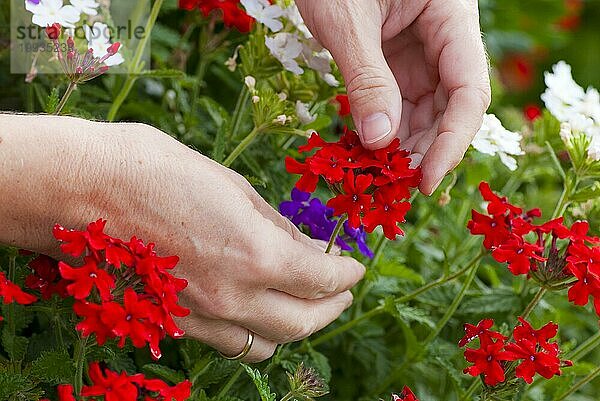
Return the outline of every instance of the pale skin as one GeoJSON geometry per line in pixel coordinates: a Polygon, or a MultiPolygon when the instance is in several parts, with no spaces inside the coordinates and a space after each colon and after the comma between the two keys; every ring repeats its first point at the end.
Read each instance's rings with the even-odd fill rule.
{"type": "MultiPolygon", "coordinates": [[[[323,247],[309,239],[261,198],[245,179],[185,146],[160,131],[142,124],[109,124],[64,117],[0,114],[0,242],[58,257],[59,251],[50,231],[55,222],[76,229],[100,217],[108,219],[108,234],[126,239],[133,234],[158,244],[159,254],[181,256],[177,273],[190,281],[181,302],[194,312],[180,323],[188,335],[210,345],[227,355],[236,355],[243,349],[249,329],[257,334],[246,362],[257,362],[272,357],[277,345],[303,339],[333,322],[352,302],[351,288],[364,276],[364,266],[349,257],[324,254],[323,247]]],[[[430,195],[446,173],[459,162],[478,128],[489,101],[489,85],[485,55],[480,37],[476,0],[387,1],[365,0],[298,0],[299,8],[317,39],[332,52],[347,82],[354,118],[364,144],[372,148],[384,147],[396,136],[421,159],[424,175],[421,191],[430,195]],[[390,118],[389,132],[376,132],[383,125],[369,116],[384,114],[390,118]],[[344,34],[347,40],[334,40],[344,34]]]]}

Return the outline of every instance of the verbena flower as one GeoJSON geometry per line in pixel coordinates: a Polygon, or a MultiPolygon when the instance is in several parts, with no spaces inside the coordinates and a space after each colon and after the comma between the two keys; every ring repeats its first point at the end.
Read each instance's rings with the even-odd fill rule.
{"type": "Polygon", "coordinates": [[[83,56],[76,48],[75,43],[72,37],[68,37],[66,44],[66,54],[63,50],[63,45],[59,42],[61,27],[58,23],[51,26],[47,27],[46,32],[48,36],[53,42],[58,60],[64,73],[71,82],[75,84],[80,84],[95,78],[103,74],[109,70],[109,66],[106,64],[113,56],[117,55],[117,61],[121,56],[117,54],[120,47],[120,43],[116,42],[107,47],[106,49],[102,48],[106,53],[101,56],[96,56],[93,48],[89,48],[83,56]]]}
{"type": "Polygon", "coordinates": [[[513,156],[524,155],[520,142],[522,139],[522,135],[516,132],[512,132],[503,127],[499,119],[494,114],[485,114],[482,126],[473,139],[472,146],[479,152],[493,156],[498,155],[503,164],[512,171],[516,170],[517,166],[517,161],[513,156]]]}
{"type": "MultiPolygon", "coordinates": [[[[93,26],[84,25],[85,36],[88,41],[88,48],[92,50],[95,56],[102,58],[108,55],[113,50],[108,25],[100,22],[95,22],[93,26]]],[[[125,61],[122,55],[118,51],[112,54],[104,60],[104,64],[108,66],[115,66],[121,64],[125,61]]]]}
{"type": "Polygon", "coordinates": [[[83,265],[75,268],[61,261],[59,268],[62,279],[67,282],[66,292],[75,298],[74,310],[77,316],[83,318],[76,327],[84,337],[94,334],[100,346],[109,338],[118,339],[120,348],[124,346],[128,338],[135,347],[141,348],[148,344],[153,357],[157,360],[161,355],[159,342],[167,336],[180,339],[184,333],[173,320],[173,316],[182,317],[189,315],[189,311],[178,304],[178,295],[187,285],[187,281],[174,276],[168,272],[175,267],[179,260],[176,256],[168,257],[157,257],[153,244],[145,245],[141,240],[134,237],[128,242],[108,236],[104,231],[106,221],[100,220],[90,224],[85,231],[68,230],[58,225],[54,228],[54,236],[62,242],[61,248],[63,252],[75,257],[85,256],[83,265]]]}
{"type": "Polygon", "coordinates": [[[577,305],[587,305],[589,298],[593,298],[596,312],[600,317],[600,245],[600,239],[588,235],[589,225],[586,221],[577,221],[569,227],[564,224],[562,217],[539,224],[534,224],[534,219],[542,216],[538,208],[525,212],[519,207],[510,204],[506,198],[494,194],[487,183],[483,182],[479,188],[484,199],[489,202],[487,208],[487,215],[472,211],[472,220],[467,224],[471,234],[484,236],[484,247],[492,251],[492,256],[499,262],[508,264],[508,269],[515,275],[527,275],[548,288],[558,290],[569,287],[568,297],[570,301],[577,305]]]}
{"type": "Polygon", "coordinates": [[[25,0],[25,6],[26,10],[32,13],[32,23],[41,27],[45,28],[48,26],[56,23],[69,28],[74,28],[76,23],[80,20],[81,13],[77,8],[72,5],[64,5],[63,0],[40,0],[36,2],[35,1],[25,0]]]}
{"type": "Polygon", "coordinates": [[[399,395],[397,394],[392,394],[391,400],[394,401],[419,401],[416,397],[414,393],[412,391],[408,386],[404,386],[403,390],[402,391],[399,395]]]}
{"type": "Polygon", "coordinates": [[[571,361],[561,361],[559,357],[560,351],[557,343],[549,341],[557,335],[558,325],[550,322],[540,329],[534,329],[529,322],[519,316],[519,324],[514,328],[512,341],[498,332],[489,330],[493,325],[493,319],[485,319],[476,326],[465,324],[466,336],[458,343],[461,348],[476,338],[479,340],[479,348],[467,348],[464,353],[465,359],[474,365],[465,368],[464,372],[473,376],[483,375],[484,381],[488,386],[495,386],[509,379],[505,376],[512,372],[514,377],[521,378],[530,385],[536,372],[547,379],[561,374],[560,366],[572,366],[571,361]],[[519,361],[515,371],[510,370],[507,362],[514,362],[519,361]]]}
{"type": "Polygon", "coordinates": [[[286,70],[299,75],[303,73],[304,71],[295,59],[302,53],[303,47],[296,34],[285,32],[280,32],[272,36],[267,36],[265,39],[265,44],[271,53],[283,66],[286,70]]]}
{"type": "MultiPolygon", "coordinates": [[[[306,229],[311,238],[313,238],[325,241],[329,241],[335,229],[337,223],[337,219],[333,217],[334,210],[326,206],[317,198],[311,198],[311,194],[299,190],[294,188],[291,194],[291,200],[282,202],[279,207],[281,214],[291,220],[294,225],[306,229]]],[[[349,251],[353,251],[353,248],[348,244],[352,242],[356,243],[358,250],[367,257],[373,258],[373,253],[367,244],[367,235],[362,227],[356,228],[352,228],[348,222],[344,222],[344,231],[336,238],[336,243],[342,250],[349,251]]]]}
{"type": "Polygon", "coordinates": [[[71,5],[75,7],[80,13],[86,14],[90,16],[94,16],[98,14],[97,8],[101,5],[94,0],[70,0],[71,5]]]}
{"type": "Polygon", "coordinates": [[[239,32],[246,33],[250,32],[254,23],[254,19],[245,12],[242,8],[239,0],[179,0],[179,7],[183,9],[190,10],[198,8],[206,18],[212,13],[217,12],[221,14],[225,26],[230,27],[235,27],[239,32]]]}
{"type": "Polygon", "coordinates": [[[275,4],[271,4],[268,0],[241,0],[240,2],[245,9],[247,14],[260,23],[268,27],[271,31],[276,32],[280,31],[283,27],[283,23],[279,19],[279,17],[283,16],[284,12],[281,7],[275,4]]]}
{"type": "MultiPolygon", "coordinates": [[[[8,280],[4,272],[0,272],[0,298],[2,298],[2,302],[6,305],[14,303],[25,305],[31,304],[37,301],[37,297],[34,296],[23,291],[19,286],[8,280]]],[[[0,322],[4,319],[0,316],[0,322]]]]}
{"type": "Polygon", "coordinates": [[[32,273],[26,277],[25,282],[26,287],[33,290],[40,291],[42,300],[48,300],[55,294],[62,298],[68,297],[67,289],[66,289],[68,282],[61,278],[57,261],[45,255],[40,255],[28,263],[28,266],[32,269],[32,273]]]}
{"type": "Polygon", "coordinates": [[[347,214],[350,227],[357,228],[363,225],[367,232],[371,232],[378,226],[382,226],[387,238],[392,239],[404,232],[396,225],[405,221],[405,215],[410,208],[410,189],[418,186],[421,179],[421,168],[411,168],[410,163],[409,152],[399,149],[400,143],[397,138],[386,148],[374,151],[364,149],[355,131],[347,130],[338,142],[332,143],[325,142],[316,132],[310,137],[308,144],[299,148],[300,153],[316,152],[300,162],[290,157],[286,157],[286,168],[289,173],[302,175],[295,187],[304,192],[314,192],[321,176],[337,196],[328,201],[327,206],[333,208],[335,216],[347,214]]]}

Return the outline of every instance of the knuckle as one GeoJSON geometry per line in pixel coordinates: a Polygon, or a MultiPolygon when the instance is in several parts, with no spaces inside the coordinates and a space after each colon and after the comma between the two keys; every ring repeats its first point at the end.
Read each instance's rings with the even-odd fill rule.
{"type": "Polygon", "coordinates": [[[347,89],[350,96],[350,100],[351,104],[367,104],[379,99],[382,91],[389,91],[388,80],[378,68],[370,66],[359,66],[350,71],[351,78],[347,81],[347,89]]]}

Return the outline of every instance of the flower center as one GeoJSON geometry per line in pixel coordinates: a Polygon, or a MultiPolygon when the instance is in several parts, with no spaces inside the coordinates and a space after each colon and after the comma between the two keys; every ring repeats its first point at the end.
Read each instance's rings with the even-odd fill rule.
{"type": "Polygon", "coordinates": [[[529,361],[535,361],[536,357],[533,355],[531,355],[529,359],[531,360],[529,361]]]}
{"type": "Polygon", "coordinates": [[[491,355],[490,354],[487,358],[487,361],[490,362],[493,360],[493,356],[491,355]]]}
{"type": "Polygon", "coordinates": [[[352,201],[355,202],[357,202],[359,198],[357,194],[354,194],[352,197],[352,201]]]}
{"type": "Polygon", "coordinates": [[[525,251],[523,249],[519,249],[517,252],[518,255],[519,253],[519,255],[523,253],[525,251]]]}
{"type": "Polygon", "coordinates": [[[97,278],[97,274],[95,273],[90,273],[89,277],[93,279],[97,278]]]}
{"type": "Polygon", "coordinates": [[[129,321],[134,317],[130,314],[126,316],[126,320],[129,321]]]}

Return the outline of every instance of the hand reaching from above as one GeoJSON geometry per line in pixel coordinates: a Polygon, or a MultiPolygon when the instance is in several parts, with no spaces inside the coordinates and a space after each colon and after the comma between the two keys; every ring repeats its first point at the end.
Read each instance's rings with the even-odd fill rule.
{"type": "Polygon", "coordinates": [[[309,28],[319,42],[331,52],[345,79],[355,123],[364,145],[370,148],[381,148],[390,143],[394,137],[400,137],[403,147],[412,151],[417,162],[422,160],[423,178],[420,188],[425,194],[431,194],[446,174],[459,163],[481,124],[483,115],[490,103],[490,91],[487,59],[481,37],[477,0],[296,0],[297,4],[309,28]]]}

